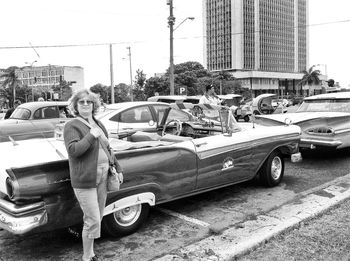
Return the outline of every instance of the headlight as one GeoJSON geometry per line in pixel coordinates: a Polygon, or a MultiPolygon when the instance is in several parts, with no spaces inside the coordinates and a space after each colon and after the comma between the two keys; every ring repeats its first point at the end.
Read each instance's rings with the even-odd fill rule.
{"type": "Polygon", "coordinates": [[[334,129],[330,127],[314,127],[316,128],[311,128],[307,130],[306,129],[306,133],[313,135],[334,135],[335,133],[334,134],[334,129]]]}

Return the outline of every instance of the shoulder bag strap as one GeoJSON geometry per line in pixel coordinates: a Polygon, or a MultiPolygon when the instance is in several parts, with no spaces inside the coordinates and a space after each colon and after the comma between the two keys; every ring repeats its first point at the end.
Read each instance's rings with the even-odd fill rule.
{"type": "MultiPolygon", "coordinates": [[[[108,158],[110,164],[114,164],[114,161],[112,157],[110,152],[107,147],[102,141],[100,137],[98,138],[100,143],[108,158]]],[[[77,119],[83,123],[91,129],[92,127],[88,122],[80,117],[75,118],[77,119]]]]}

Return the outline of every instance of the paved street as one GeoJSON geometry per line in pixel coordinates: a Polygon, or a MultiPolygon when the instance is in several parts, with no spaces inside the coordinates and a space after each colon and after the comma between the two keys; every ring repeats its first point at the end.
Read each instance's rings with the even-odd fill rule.
{"type": "MultiPolygon", "coordinates": [[[[285,176],[280,186],[269,189],[262,187],[255,181],[247,182],[243,184],[231,186],[215,191],[166,204],[153,209],[147,223],[135,234],[122,238],[103,238],[97,241],[96,250],[105,260],[150,260],[172,252],[179,248],[199,241],[249,219],[254,220],[256,216],[278,208],[303,193],[323,184],[350,173],[350,157],[348,151],[329,154],[305,154],[303,162],[295,164],[287,162],[285,176]]],[[[1,246],[0,257],[4,260],[80,260],[81,248],[81,243],[72,236],[64,231],[28,236],[15,236],[0,230],[0,242],[1,246]]]]}

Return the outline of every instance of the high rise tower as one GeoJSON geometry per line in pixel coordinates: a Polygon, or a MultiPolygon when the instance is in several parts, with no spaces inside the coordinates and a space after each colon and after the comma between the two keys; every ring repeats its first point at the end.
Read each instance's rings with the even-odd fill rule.
{"type": "Polygon", "coordinates": [[[250,88],[255,96],[264,92],[273,92],[284,96],[289,92],[299,94],[300,88],[297,84],[303,75],[302,71],[308,69],[308,0],[203,0],[204,40],[204,63],[209,71],[227,71],[232,72],[233,76],[241,80],[243,86],[250,88]]]}

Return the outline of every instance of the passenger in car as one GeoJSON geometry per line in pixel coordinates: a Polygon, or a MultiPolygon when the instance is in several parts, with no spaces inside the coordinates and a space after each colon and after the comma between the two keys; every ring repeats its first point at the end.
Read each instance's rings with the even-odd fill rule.
{"type": "Polygon", "coordinates": [[[66,115],[65,107],[64,109],[63,107],[59,109],[59,117],[62,118],[67,118],[67,113],[66,115]]]}
{"type": "Polygon", "coordinates": [[[4,117],[4,119],[8,119],[16,108],[20,105],[21,105],[21,101],[20,100],[16,100],[14,103],[14,106],[8,110],[7,111],[4,117]]]}
{"type": "Polygon", "coordinates": [[[199,103],[202,104],[207,104],[220,105],[222,101],[215,93],[215,89],[213,85],[212,86],[211,84],[206,86],[206,90],[203,96],[200,98],[199,103]]]}

